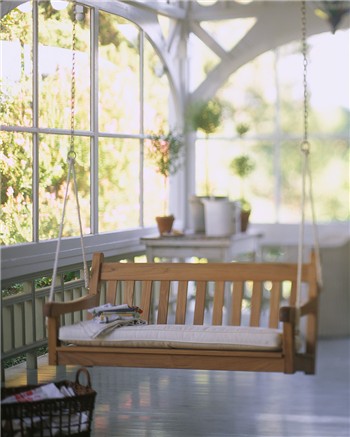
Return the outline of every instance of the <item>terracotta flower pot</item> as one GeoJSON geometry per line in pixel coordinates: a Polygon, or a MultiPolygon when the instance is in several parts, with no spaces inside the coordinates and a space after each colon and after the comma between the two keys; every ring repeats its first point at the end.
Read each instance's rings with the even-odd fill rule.
{"type": "Polygon", "coordinates": [[[247,229],[249,224],[249,219],[251,211],[250,210],[248,211],[241,211],[241,232],[246,232],[247,229]]]}
{"type": "Polygon", "coordinates": [[[171,216],[162,216],[156,217],[156,221],[158,226],[158,228],[160,235],[167,234],[171,233],[174,220],[175,219],[173,215],[169,215],[171,216]]]}

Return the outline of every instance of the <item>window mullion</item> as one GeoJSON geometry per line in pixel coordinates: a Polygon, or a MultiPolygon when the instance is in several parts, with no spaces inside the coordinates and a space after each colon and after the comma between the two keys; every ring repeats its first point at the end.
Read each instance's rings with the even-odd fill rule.
{"type": "Polygon", "coordinates": [[[90,194],[91,198],[90,207],[90,218],[91,234],[98,234],[99,226],[98,222],[99,220],[98,207],[99,203],[98,198],[98,169],[99,165],[98,160],[99,127],[98,112],[99,91],[98,58],[99,17],[99,10],[95,8],[91,8],[90,47],[90,55],[91,59],[90,68],[90,90],[90,127],[93,133],[91,140],[90,163],[90,194]]]}
{"type": "Polygon", "coordinates": [[[33,235],[32,237],[34,242],[39,242],[39,184],[40,180],[39,169],[39,134],[38,130],[39,126],[39,86],[38,73],[39,75],[38,66],[38,35],[39,33],[38,28],[39,24],[38,13],[38,3],[33,1],[32,8],[32,15],[33,34],[32,49],[32,73],[33,99],[32,107],[33,125],[35,131],[33,134],[33,165],[32,188],[32,209],[33,207],[32,215],[33,235]]]}
{"type": "MultiPolygon", "coordinates": [[[[140,58],[140,66],[139,64],[140,72],[140,132],[142,136],[144,135],[144,41],[145,35],[143,30],[140,30],[139,36],[140,58]]],[[[140,209],[139,223],[142,228],[144,225],[144,141],[143,137],[140,140],[140,157],[139,178],[139,182],[140,186],[139,188],[140,192],[139,201],[139,211],[140,209]]]]}

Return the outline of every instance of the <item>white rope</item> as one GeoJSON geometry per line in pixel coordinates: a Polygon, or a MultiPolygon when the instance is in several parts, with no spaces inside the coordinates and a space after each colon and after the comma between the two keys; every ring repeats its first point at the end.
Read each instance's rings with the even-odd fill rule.
{"type": "Polygon", "coordinates": [[[316,265],[317,281],[320,287],[322,286],[322,271],[320,257],[320,249],[317,225],[314,202],[311,170],[309,163],[309,143],[305,140],[302,144],[301,149],[303,153],[302,176],[301,214],[301,218],[299,230],[298,255],[297,276],[296,306],[298,309],[301,305],[301,292],[302,276],[303,254],[304,241],[305,219],[306,197],[306,183],[308,177],[309,187],[308,195],[310,204],[312,219],[312,223],[314,242],[314,246],[316,261],[316,265]]]}
{"type": "Polygon", "coordinates": [[[69,184],[70,184],[71,174],[73,174],[74,190],[76,201],[77,210],[79,222],[80,236],[81,245],[83,257],[84,273],[85,287],[88,288],[89,286],[89,279],[88,270],[83,239],[83,234],[78,194],[74,164],[75,164],[75,157],[70,153],[68,157],[69,166],[67,178],[67,183],[65,192],[63,208],[58,239],[57,244],[55,257],[53,271],[51,286],[50,288],[49,301],[53,301],[54,291],[56,281],[58,265],[59,256],[63,231],[64,225],[64,221],[68,196],[69,184]]]}
{"type": "Polygon", "coordinates": [[[57,244],[54,264],[53,271],[52,280],[50,290],[49,299],[50,303],[53,300],[54,290],[56,280],[58,264],[58,261],[62,237],[64,224],[64,220],[66,207],[68,195],[69,184],[71,175],[71,171],[73,163],[72,159],[69,162],[69,167],[68,171],[64,201],[61,220],[60,224],[59,235],[57,244]]]}
{"type": "Polygon", "coordinates": [[[85,287],[88,289],[89,287],[89,276],[87,264],[85,251],[83,237],[83,233],[81,217],[80,209],[78,192],[77,185],[75,169],[74,164],[73,164],[72,168],[73,174],[74,188],[76,201],[78,217],[80,233],[80,238],[82,253],[83,258],[84,274],[85,287]]]}
{"type": "MultiPolygon", "coordinates": [[[[302,273],[304,242],[305,216],[305,211],[306,195],[305,197],[306,189],[306,176],[307,172],[308,150],[303,150],[302,146],[303,155],[302,170],[302,179],[301,202],[301,216],[299,230],[298,250],[297,275],[296,305],[297,308],[299,308],[301,304],[301,293],[302,273]]],[[[307,144],[305,141],[303,144],[307,144]]]]}
{"type": "Polygon", "coordinates": [[[321,264],[320,247],[319,240],[317,223],[315,210],[315,206],[313,194],[313,184],[312,180],[311,169],[307,159],[307,171],[309,182],[309,195],[311,211],[312,219],[312,223],[314,242],[314,247],[316,259],[316,266],[317,282],[320,287],[323,287],[322,270],[321,264]]]}

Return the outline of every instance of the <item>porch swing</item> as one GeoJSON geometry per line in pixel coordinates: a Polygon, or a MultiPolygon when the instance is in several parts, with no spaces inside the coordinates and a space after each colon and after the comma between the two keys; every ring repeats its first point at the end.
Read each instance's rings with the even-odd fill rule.
{"type": "MultiPolygon", "coordinates": [[[[133,263],[105,262],[103,253],[94,253],[92,261],[90,283],[85,275],[87,294],[81,298],[67,302],[53,302],[54,288],[64,216],[63,212],[56,254],[50,300],[44,306],[44,313],[47,318],[49,357],[49,365],[115,366],[128,367],[278,372],[290,374],[300,371],[310,375],[315,373],[317,340],[318,298],[320,287],[320,262],[312,194],[311,174],[308,163],[309,156],[307,90],[306,21],[305,1],[302,1],[302,14],[304,77],[304,137],[300,147],[303,159],[302,178],[301,217],[299,234],[297,263],[214,263],[202,264],[180,263],[133,263]],[[107,303],[112,305],[123,304],[129,308],[140,307],[141,317],[146,323],[114,329],[108,323],[101,325],[92,320],[91,309],[107,303]],[[307,179],[314,227],[315,248],[308,263],[303,262],[304,217],[307,179]],[[90,309],[85,321],[71,325],[62,325],[65,315],[90,309]],[[251,291],[249,325],[245,327],[244,294],[247,287],[251,291]],[[213,291],[213,305],[210,325],[207,319],[206,304],[209,288],[213,291]],[[284,306],[280,296],[287,287],[291,290],[288,305],[284,306]],[[189,294],[194,292],[193,308],[189,309],[189,294]],[[193,320],[189,321],[189,314],[193,315],[193,320]],[[175,311],[168,311],[171,305],[175,311]],[[306,329],[303,334],[300,326],[306,329]]],[[[72,115],[72,137],[71,148],[68,155],[69,173],[73,173],[78,213],[80,223],[78,195],[74,174],[73,119],[72,115]]],[[[81,238],[85,273],[87,272],[82,233],[80,222],[81,238]]],[[[74,69],[73,69],[72,92],[74,96],[74,69]]],[[[74,99],[72,99],[72,113],[74,116],[74,99]]]]}

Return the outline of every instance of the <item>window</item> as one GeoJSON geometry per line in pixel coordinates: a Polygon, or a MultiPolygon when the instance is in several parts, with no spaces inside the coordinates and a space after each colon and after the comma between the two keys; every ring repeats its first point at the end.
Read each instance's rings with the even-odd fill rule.
{"type": "MultiPolygon", "coordinates": [[[[300,43],[296,42],[284,46],[273,52],[267,52],[239,69],[218,92],[217,96],[224,105],[224,118],[218,130],[207,138],[199,138],[196,143],[196,194],[202,195],[229,196],[233,201],[240,197],[241,181],[230,172],[230,162],[237,155],[248,154],[256,164],[253,172],[244,182],[245,196],[252,204],[252,221],[260,223],[296,223],[300,221],[301,169],[300,143],[303,137],[303,68],[300,50],[300,43]],[[240,138],[235,129],[242,122],[249,126],[248,132],[240,138]]],[[[348,220],[349,208],[349,101],[349,59],[343,59],[349,54],[349,31],[338,30],[334,36],[330,32],[309,38],[308,90],[310,98],[308,123],[309,139],[311,145],[310,164],[312,170],[315,207],[318,221],[323,222],[348,220]]],[[[307,206],[306,219],[311,221],[311,211],[307,206]]]]}
{"type": "MultiPolygon", "coordinates": [[[[104,11],[84,6],[84,20],[76,23],[74,65],[72,52],[73,10],[72,4],[59,12],[48,2],[32,2],[32,8],[14,8],[1,19],[1,42],[4,58],[11,58],[11,62],[4,63],[1,86],[1,108],[3,128],[1,134],[2,209],[1,232],[1,244],[6,245],[43,241],[57,238],[66,188],[68,167],[67,154],[71,146],[72,101],[71,97],[73,69],[75,80],[74,107],[74,150],[76,154],[75,167],[84,235],[96,235],[107,232],[124,231],[154,224],[154,217],[157,213],[157,178],[153,168],[146,168],[143,155],[144,137],[168,123],[168,111],[170,89],[167,77],[158,68],[162,63],[141,27],[127,19],[104,11]],[[144,198],[152,199],[144,213],[144,198]],[[98,28],[98,38],[93,37],[98,28]]],[[[73,190],[70,186],[63,235],[71,238],[80,234],[73,190]]]]}

